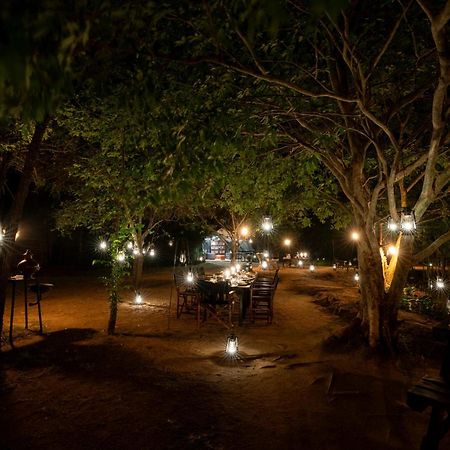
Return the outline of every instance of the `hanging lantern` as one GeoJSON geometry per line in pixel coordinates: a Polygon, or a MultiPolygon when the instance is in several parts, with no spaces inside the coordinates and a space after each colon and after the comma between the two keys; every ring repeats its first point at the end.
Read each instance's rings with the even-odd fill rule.
{"type": "Polygon", "coordinates": [[[262,222],[261,227],[264,232],[269,233],[273,230],[273,225],[272,221],[270,217],[264,217],[262,222]]]}
{"type": "Polygon", "coordinates": [[[100,250],[105,251],[107,248],[107,242],[105,240],[101,240],[103,241],[100,241],[99,246],[100,250]]]}
{"type": "Polygon", "coordinates": [[[149,256],[154,257],[155,255],[155,249],[153,248],[152,247],[149,251],[149,256]]]}
{"type": "Polygon", "coordinates": [[[117,255],[117,261],[121,263],[125,262],[125,256],[124,252],[119,252],[117,255]]]}
{"type": "Polygon", "coordinates": [[[394,245],[390,245],[387,250],[387,252],[388,254],[393,256],[398,254],[398,250],[396,246],[394,245]]]}
{"type": "Polygon", "coordinates": [[[269,258],[269,253],[266,249],[263,253],[263,257],[265,258],[269,258]]]}
{"type": "Polygon", "coordinates": [[[225,352],[230,356],[235,356],[238,352],[238,340],[237,336],[232,333],[227,337],[226,347],[225,352]]]}
{"type": "Polygon", "coordinates": [[[391,217],[389,217],[387,223],[387,227],[389,231],[393,232],[397,232],[399,227],[397,222],[391,217]]]}
{"type": "Polygon", "coordinates": [[[441,290],[445,288],[445,284],[443,280],[443,279],[438,277],[436,280],[436,289],[437,289],[441,290]]]}
{"type": "Polygon", "coordinates": [[[128,250],[132,250],[133,248],[133,244],[131,241],[127,243],[127,248],[128,250]]]}
{"type": "Polygon", "coordinates": [[[414,212],[411,210],[404,210],[401,212],[400,221],[400,228],[402,232],[407,233],[413,233],[416,229],[416,224],[414,212]]]}

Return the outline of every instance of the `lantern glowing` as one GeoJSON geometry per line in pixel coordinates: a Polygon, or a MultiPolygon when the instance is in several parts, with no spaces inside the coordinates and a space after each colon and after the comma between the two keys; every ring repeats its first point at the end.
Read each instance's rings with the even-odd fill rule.
{"type": "Polygon", "coordinates": [[[104,251],[105,250],[107,249],[107,242],[103,240],[99,243],[99,246],[100,250],[104,251]]]}
{"type": "Polygon", "coordinates": [[[230,272],[233,276],[236,272],[236,268],[235,266],[231,266],[230,268],[230,272]]]}
{"type": "Polygon", "coordinates": [[[149,255],[152,257],[156,256],[155,255],[155,249],[153,248],[152,247],[149,251],[149,255]]]}
{"type": "Polygon", "coordinates": [[[190,271],[189,271],[186,277],[187,284],[188,283],[193,283],[194,279],[194,276],[192,272],[190,271]]]}
{"type": "Polygon", "coordinates": [[[123,252],[119,252],[117,255],[117,261],[121,263],[123,263],[125,260],[125,254],[123,252]]]}
{"type": "Polygon", "coordinates": [[[334,269],[332,270],[337,270],[337,265],[335,264],[333,264],[332,268],[334,269]]]}
{"type": "Polygon", "coordinates": [[[436,283],[436,288],[439,289],[443,289],[445,288],[445,284],[442,278],[437,278],[436,283]]]}
{"type": "Polygon", "coordinates": [[[127,243],[127,248],[128,250],[132,250],[133,248],[133,244],[131,241],[127,243]]]}
{"type": "Polygon", "coordinates": [[[360,236],[359,237],[359,233],[356,231],[352,231],[351,234],[351,239],[354,241],[358,241],[360,236]]]}
{"type": "Polygon", "coordinates": [[[261,227],[264,232],[269,233],[273,230],[273,224],[270,217],[264,217],[264,218],[262,222],[261,227]]]}
{"type": "Polygon", "coordinates": [[[388,254],[393,256],[398,254],[398,250],[396,246],[392,245],[390,247],[389,245],[387,252],[388,254]]]}
{"type": "Polygon", "coordinates": [[[303,267],[304,266],[304,262],[301,260],[298,261],[298,266],[301,267],[303,267]]]}
{"type": "Polygon", "coordinates": [[[263,253],[263,257],[266,258],[270,257],[269,256],[269,253],[266,249],[263,253]]]}
{"type": "Polygon", "coordinates": [[[250,231],[248,227],[246,226],[242,226],[241,230],[240,231],[240,235],[245,238],[246,237],[249,235],[250,231]]]}
{"type": "Polygon", "coordinates": [[[416,229],[416,225],[414,213],[413,211],[406,210],[401,213],[400,224],[400,228],[402,232],[407,233],[411,233],[415,231],[416,229]]]}
{"type": "Polygon", "coordinates": [[[230,334],[227,338],[226,348],[225,350],[227,354],[231,356],[235,356],[238,352],[238,339],[236,335],[232,334],[230,334]]]}
{"type": "Polygon", "coordinates": [[[396,232],[398,230],[398,226],[397,222],[394,221],[394,219],[390,218],[388,220],[387,226],[388,230],[392,232],[396,232]]]}
{"type": "Polygon", "coordinates": [[[310,272],[314,272],[315,271],[315,267],[312,263],[309,267],[310,272]]]}
{"type": "Polygon", "coordinates": [[[360,278],[358,273],[357,272],[354,276],[355,283],[356,282],[358,282],[360,278]]]}
{"type": "Polygon", "coordinates": [[[291,239],[287,238],[285,239],[284,240],[284,245],[288,247],[291,245],[291,239]]]}
{"type": "Polygon", "coordinates": [[[267,261],[263,260],[261,264],[262,269],[266,270],[268,268],[268,264],[267,261]]]}
{"type": "Polygon", "coordinates": [[[241,270],[241,266],[238,262],[235,266],[236,272],[239,272],[241,270]]]}
{"type": "Polygon", "coordinates": [[[231,273],[230,269],[225,269],[224,271],[224,275],[225,279],[229,279],[231,274],[231,273]]]}
{"type": "Polygon", "coordinates": [[[134,248],[133,251],[133,255],[137,256],[138,254],[139,256],[139,250],[136,248],[134,248]]]}
{"type": "Polygon", "coordinates": [[[138,304],[142,304],[143,300],[141,295],[140,293],[136,293],[135,298],[135,303],[138,304]]]}

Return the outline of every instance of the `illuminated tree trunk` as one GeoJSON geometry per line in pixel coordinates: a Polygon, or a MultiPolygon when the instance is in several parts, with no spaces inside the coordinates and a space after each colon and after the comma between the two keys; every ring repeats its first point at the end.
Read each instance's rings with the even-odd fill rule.
{"type": "Polygon", "coordinates": [[[119,291],[122,272],[121,268],[115,258],[113,258],[112,263],[109,282],[109,300],[110,312],[107,331],[109,335],[114,334],[117,320],[118,310],[118,304],[120,300],[119,291]]]}

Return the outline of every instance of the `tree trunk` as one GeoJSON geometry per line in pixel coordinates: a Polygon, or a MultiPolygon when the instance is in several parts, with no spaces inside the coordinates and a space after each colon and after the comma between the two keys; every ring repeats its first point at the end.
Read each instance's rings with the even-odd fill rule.
{"type": "Polygon", "coordinates": [[[235,264],[237,258],[238,240],[238,239],[235,234],[233,234],[231,242],[231,263],[234,264],[235,264]]]}
{"type": "Polygon", "coordinates": [[[133,287],[136,292],[137,292],[141,289],[143,271],[144,257],[141,249],[139,255],[135,255],[134,259],[133,260],[133,287]]]}
{"type": "MultiPolygon", "coordinates": [[[[109,292],[110,312],[107,331],[109,335],[114,334],[117,320],[118,309],[118,305],[120,298],[119,293],[120,281],[122,272],[116,259],[112,255],[112,263],[110,275],[109,286],[109,292]]],[[[115,251],[111,254],[114,255],[115,251]]]]}
{"type": "Polygon", "coordinates": [[[49,122],[47,117],[43,122],[36,124],[33,136],[29,144],[22,172],[16,192],[11,206],[9,210],[6,214],[4,222],[2,226],[5,230],[3,241],[0,252],[0,336],[2,335],[3,329],[3,321],[5,308],[8,283],[8,279],[11,274],[12,266],[16,252],[15,238],[22,215],[26,199],[28,195],[34,169],[37,162],[41,145],[45,131],[49,122]]]}

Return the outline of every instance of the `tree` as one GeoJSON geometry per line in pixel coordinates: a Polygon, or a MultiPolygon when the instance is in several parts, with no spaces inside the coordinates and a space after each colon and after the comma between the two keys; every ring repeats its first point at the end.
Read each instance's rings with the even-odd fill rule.
{"type": "MultiPolygon", "coordinates": [[[[339,185],[343,198],[352,212],[354,227],[358,229],[360,238],[357,244],[361,283],[360,322],[371,346],[386,345],[392,348],[396,340],[398,306],[410,267],[450,239],[448,228],[429,246],[422,248],[417,234],[403,231],[397,241],[401,256],[392,259],[389,271],[383,271],[383,253],[379,231],[388,216],[398,223],[407,215],[413,213],[419,229],[431,220],[448,220],[439,214],[439,209],[447,203],[450,172],[448,168],[448,88],[450,80],[450,55],[448,45],[450,1],[440,1],[429,7],[424,0],[410,1],[405,5],[392,1],[378,3],[359,1],[345,4],[332,15],[326,8],[318,11],[305,1],[254,2],[247,4],[238,1],[225,3],[218,0],[196,5],[185,4],[167,15],[173,34],[183,35],[175,48],[155,46],[163,60],[177,59],[188,65],[206,64],[215,74],[222,67],[224,83],[230,78],[230,73],[242,75],[240,82],[233,81],[239,96],[253,105],[253,114],[276,130],[278,147],[319,157],[339,185]],[[262,14],[268,3],[272,4],[273,15],[262,14]],[[385,276],[388,272],[392,275],[387,284],[385,276]]],[[[245,124],[249,118],[240,117],[245,124]]],[[[167,26],[162,19],[160,26],[167,26]]]]}

